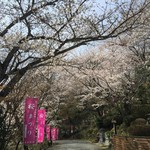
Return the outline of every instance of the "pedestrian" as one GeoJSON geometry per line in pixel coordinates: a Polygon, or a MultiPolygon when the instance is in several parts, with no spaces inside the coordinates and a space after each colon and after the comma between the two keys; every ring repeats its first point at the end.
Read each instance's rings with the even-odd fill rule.
{"type": "Polygon", "coordinates": [[[105,141],[105,129],[103,128],[101,128],[99,132],[99,143],[104,143],[105,141]]]}

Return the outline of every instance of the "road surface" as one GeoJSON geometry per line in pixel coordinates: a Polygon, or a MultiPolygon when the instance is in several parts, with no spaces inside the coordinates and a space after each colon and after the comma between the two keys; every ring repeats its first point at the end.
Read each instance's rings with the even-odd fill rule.
{"type": "Polygon", "coordinates": [[[52,147],[47,149],[48,150],[101,150],[99,146],[95,144],[89,143],[91,142],[76,140],[59,140],[61,141],[56,141],[58,142],[54,143],[52,147]]]}

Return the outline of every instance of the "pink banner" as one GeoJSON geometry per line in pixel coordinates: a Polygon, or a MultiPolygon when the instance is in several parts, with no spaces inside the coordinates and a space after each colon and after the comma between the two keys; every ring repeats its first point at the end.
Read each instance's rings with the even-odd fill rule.
{"type": "Polygon", "coordinates": [[[46,128],[46,133],[47,139],[49,142],[51,138],[50,131],[50,125],[47,125],[46,128]]]}
{"type": "Polygon", "coordinates": [[[38,112],[38,139],[37,137],[38,143],[42,143],[44,140],[44,133],[45,125],[46,113],[45,109],[39,109],[38,112]]]}
{"type": "Polygon", "coordinates": [[[38,98],[28,98],[30,97],[26,98],[25,102],[25,106],[24,121],[24,144],[35,144],[36,142],[36,124],[37,110],[38,98]]]}
{"type": "Polygon", "coordinates": [[[56,138],[58,141],[59,132],[59,128],[56,128],[56,138]]]}
{"type": "Polygon", "coordinates": [[[60,131],[58,127],[57,134],[57,139],[59,139],[59,133],[60,131]]]}
{"type": "Polygon", "coordinates": [[[51,137],[53,141],[57,140],[57,128],[52,128],[51,133],[51,137]]]}

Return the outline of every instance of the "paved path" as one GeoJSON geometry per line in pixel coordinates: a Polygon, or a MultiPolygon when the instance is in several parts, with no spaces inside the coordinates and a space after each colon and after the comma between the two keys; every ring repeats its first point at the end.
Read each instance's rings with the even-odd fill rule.
{"type": "Polygon", "coordinates": [[[58,141],[50,148],[47,150],[100,150],[100,147],[96,145],[86,141],[74,140],[61,140],[59,141],[58,141]]]}

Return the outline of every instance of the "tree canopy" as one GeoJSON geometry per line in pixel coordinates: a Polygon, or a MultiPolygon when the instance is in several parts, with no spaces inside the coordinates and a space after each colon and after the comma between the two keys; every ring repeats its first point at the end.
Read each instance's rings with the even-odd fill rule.
{"type": "Polygon", "coordinates": [[[0,37],[1,42],[0,53],[1,57],[0,62],[0,80],[1,88],[0,95],[3,97],[7,96],[28,70],[47,64],[53,63],[53,58],[58,57],[58,56],[76,48],[82,45],[87,44],[92,41],[104,40],[115,37],[134,28],[139,24],[141,24],[138,19],[139,19],[148,7],[148,0],[142,1],[138,4],[133,0],[122,3],[116,1],[113,8],[105,7],[100,8],[100,3],[95,4],[90,0],[75,0],[71,1],[63,0],[48,0],[44,1],[36,0],[25,0],[27,1],[20,0],[12,1],[1,1],[1,5],[0,9],[1,13],[0,18],[1,18],[0,37]],[[96,5],[99,7],[94,11],[96,5]]]}

